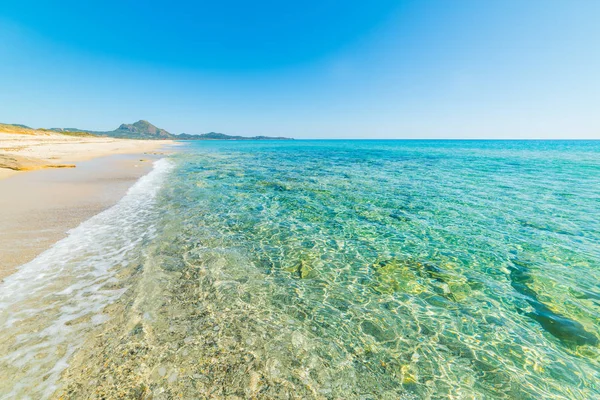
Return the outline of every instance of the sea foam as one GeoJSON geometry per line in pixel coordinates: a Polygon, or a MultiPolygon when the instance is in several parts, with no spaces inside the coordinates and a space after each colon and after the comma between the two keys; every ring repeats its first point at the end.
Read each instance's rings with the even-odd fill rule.
{"type": "Polygon", "coordinates": [[[167,175],[173,168],[173,163],[165,158],[155,162],[151,172],[137,181],[117,204],[84,222],[68,232],[68,236],[30,262],[21,266],[18,271],[4,280],[0,286],[0,366],[4,376],[0,382],[0,398],[48,398],[57,388],[57,382],[61,373],[68,365],[68,360],[84,339],[84,333],[108,318],[102,312],[105,306],[119,298],[127,288],[117,285],[116,273],[142,258],[142,248],[144,243],[153,239],[156,234],[155,221],[158,212],[154,206],[157,195],[167,175]]]}

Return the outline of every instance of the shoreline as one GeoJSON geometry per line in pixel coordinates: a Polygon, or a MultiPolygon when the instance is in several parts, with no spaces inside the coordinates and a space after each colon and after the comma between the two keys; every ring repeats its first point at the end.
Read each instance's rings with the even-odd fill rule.
{"type": "Polygon", "coordinates": [[[156,151],[175,142],[170,140],[147,140],[121,139],[102,137],[81,137],[58,134],[40,134],[34,135],[0,132],[0,180],[30,171],[53,168],[73,168],[79,162],[117,154],[139,154],[156,151]]]}
{"type": "Polygon", "coordinates": [[[59,163],[70,162],[75,164],[75,168],[51,168],[32,171],[16,171],[0,168],[0,249],[0,281],[15,272],[20,266],[29,262],[67,236],[69,231],[84,221],[116,204],[133,184],[152,169],[153,163],[165,154],[174,143],[170,141],[122,141],[116,139],[107,141],[88,140],[77,143],[68,140],[67,145],[52,143],[54,152],[48,152],[42,144],[32,148],[28,153],[41,153],[59,163]]]}

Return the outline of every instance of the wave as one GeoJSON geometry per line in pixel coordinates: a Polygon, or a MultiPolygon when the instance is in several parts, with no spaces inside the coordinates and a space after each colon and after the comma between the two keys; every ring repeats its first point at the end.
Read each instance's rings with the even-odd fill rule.
{"type": "Polygon", "coordinates": [[[56,390],[61,372],[68,366],[68,360],[85,338],[85,333],[106,320],[103,309],[121,296],[128,289],[119,284],[118,274],[127,268],[136,265],[143,257],[143,245],[156,236],[156,219],[159,215],[155,205],[158,194],[169,172],[175,167],[170,160],[162,159],[155,162],[151,172],[138,180],[117,204],[84,222],[68,232],[68,236],[30,262],[21,266],[18,271],[4,280],[0,286],[0,370],[4,371],[0,385],[0,398],[47,398],[56,390]]]}

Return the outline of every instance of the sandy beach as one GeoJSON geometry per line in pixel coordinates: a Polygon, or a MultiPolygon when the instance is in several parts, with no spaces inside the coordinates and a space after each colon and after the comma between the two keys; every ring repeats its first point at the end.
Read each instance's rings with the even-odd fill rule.
{"type": "Polygon", "coordinates": [[[13,175],[18,172],[57,167],[73,167],[78,162],[104,156],[118,154],[138,154],[155,151],[166,144],[172,143],[172,141],[140,140],[114,139],[116,138],[87,136],[83,137],[44,133],[31,134],[9,133],[0,131],[0,179],[13,175]]]}
{"type": "Polygon", "coordinates": [[[0,164],[5,167],[0,169],[0,280],[12,273],[18,266],[31,260],[54,243],[66,236],[67,232],[85,220],[116,203],[136,180],[150,170],[154,161],[161,157],[162,151],[172,141],[131,140],[96,137],[76,137],[58,134],[28,134],[0,133],[0,164]],[[13,163],[6,169],[7,160],[13,163]]]}

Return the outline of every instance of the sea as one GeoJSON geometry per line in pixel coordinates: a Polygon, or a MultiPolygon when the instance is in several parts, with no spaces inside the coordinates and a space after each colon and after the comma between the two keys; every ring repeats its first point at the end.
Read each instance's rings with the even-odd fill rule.
{"type": "Polygon", "coordinates": [[[201,141],[184,143],[175,153],[155,162],[153,170],[134,184],[120,202],[70,231],[69,235],[0,283],[0,399],[180,399],[214,398],[241,399],[600,399],[600,141],[267,140],[263,141],[201,141]]]}

